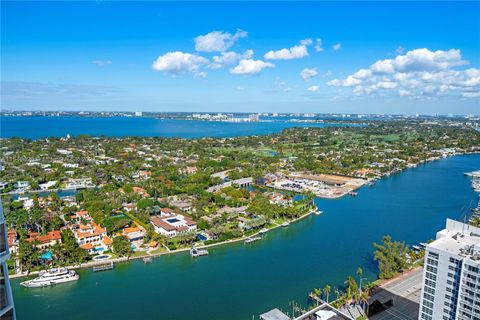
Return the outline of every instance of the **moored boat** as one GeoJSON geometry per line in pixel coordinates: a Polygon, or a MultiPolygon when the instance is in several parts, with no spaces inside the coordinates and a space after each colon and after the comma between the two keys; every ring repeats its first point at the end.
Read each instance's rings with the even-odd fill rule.
{"type": "Polygon", "coordinates": [[[269,231],[268,230],[267,228],[263,228],[257,233],[262,234],[263,234],[269,231]]]}
{"type": "Polygon", "coordinates": [[[193,248],[190,249],[190,255],[194,258],[207,255],[209,254],[208,250],[204,249],[198,249],[193,247],[193,248]]]}
{"type": "Polygon", "coordinates": [[[290,222],[286,221],[281,224],[282,227],[286,227],[290,225],[290,222]]]}
{"type": "Polygon", "coordinates": [[[30,280],[25,281],[19,284],[25,287],[40,287],[49,286],[62,283],[68,282],[75,281],[79,279],[79,275],[75,271],[66,269],[68,268],[53,268],[46,271],[40,273],[38,277],[30,280]]]}

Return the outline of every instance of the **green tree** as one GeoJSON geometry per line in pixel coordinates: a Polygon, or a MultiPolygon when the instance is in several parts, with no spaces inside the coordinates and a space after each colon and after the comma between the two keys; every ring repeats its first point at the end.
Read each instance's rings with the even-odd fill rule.
{"type": "Polygon", "coordinates": [[[40,254],[38,250],[35,245],[35,240],[32,244],[24,239],[21,239],[19,243],[18,258],[20,265],[22,271],[27,271],[29,274],[34,265],[39,263],[40,258],[40,254]]]}
{"type": "Polygon", "coordinates": [[[373,243],[373,245],[376,250],[374,253],[374,260],[378,261],[379,273],[379,277],[383,279],[389,279],[393,277],[398,273],[406,269],[408,265],[407,260],[408,247],[402,242],[394,241],[393,242],[391,236],[383,236],[382,244],[373,243]]]}
{"type": "Polygon", "coordinates": [[[328,304],[329,300],[329,296],[331,291],[331,287],[330,285],[326,285],[323,289],[323,293],[326,298],[326,301],[328,304]]]}
{"type": "Polygon", "coordinates": [[[130,243],[126,237],[124,236],[118,236],[113,239],[112,247],[113,245],[113,251],[119,255],[122,256],[130,256],[132,252],[132,249],[130,243]]]}

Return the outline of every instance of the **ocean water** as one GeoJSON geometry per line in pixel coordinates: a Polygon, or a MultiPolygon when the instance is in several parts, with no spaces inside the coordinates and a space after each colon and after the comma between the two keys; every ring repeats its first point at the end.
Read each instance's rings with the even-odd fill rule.
{"type": "Polygon", "coordinates": [[[462,173],[480,168],[480,155],[465,155],[434,161],[383,179],[372,186],[366,186],[359,190],[358,196],[331,200],[317,199],[316,203],[325,214],[311,216],[289,227],[270,231],[262,241],[247,245],[239,243],[210,249],[210,255],[194,260],[186,253],[160,257],[149,264],[138,261],[117,265],[113,271],[94,273],[90,270],[80,270],[80,281],[47,288],[28,289],[19,286],[20,279],[14,279],[12,283],[18,319],[166,319],[218,319],[247,320],[277,306],[288,312],[290,300],[306,305],[308,292],[313,288],[326,285],[341,286],[347,275],[354,275],[357,267],[361,266],[372,280],[377,271],[372,258],[372,242],[380,241],[383,235],[390,234],[394,239],[413,244],[433,239],[437,231],[444,227],[446,217],[457,219],[479,200],[472,189],[469,178],[462,173]]]}
{"type": "MultiPolygon", "coordinates": [[[[60,137],[68,135],[75,136],[82,134],[94,136],[121,137],[125,136],[164,137],[198,138],[205,137],[228,137],[269,134],[279,132],[286,128],[297,127],[322,127],[328,125],[319,123],[308,123],[280,121],[237,123],[204,121],[198,120],[181,120],[127,117],[18,117],[6,116],[0,118],[0,138],[18,137],[36,139],[55,136],[60,137]]],[[[338,126],[341,124],[327,124],[331,126],[338,126]]]]}

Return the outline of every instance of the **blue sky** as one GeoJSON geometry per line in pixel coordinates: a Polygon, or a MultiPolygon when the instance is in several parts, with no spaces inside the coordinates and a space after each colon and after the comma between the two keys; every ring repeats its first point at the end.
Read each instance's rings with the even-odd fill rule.
{"type": "Polygon", "coordinates": [[[41,2],[1,2],[1,51],[2,109],[81,110],[273,112],[471,114],[480,114],[480,2],[474,2],[218,2],[41,2]]]}

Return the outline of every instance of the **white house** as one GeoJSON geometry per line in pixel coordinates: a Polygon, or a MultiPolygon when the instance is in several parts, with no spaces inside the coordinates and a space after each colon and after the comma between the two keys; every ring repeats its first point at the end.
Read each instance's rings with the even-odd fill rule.
{"type": "Polygon", "coordinates": [[[174,237],[181,234],[191,232],[197,230],[197,225],[195,221],[188,217],[184,216],[180,214],[171,214],[169,215],[160,215],[152,216],[150,219],[151,224],[154,226],[154,230],[158,233],[164,235],[168,237],[174,237]]]}

